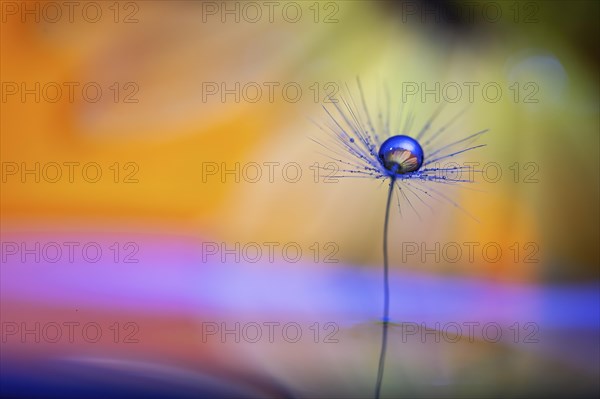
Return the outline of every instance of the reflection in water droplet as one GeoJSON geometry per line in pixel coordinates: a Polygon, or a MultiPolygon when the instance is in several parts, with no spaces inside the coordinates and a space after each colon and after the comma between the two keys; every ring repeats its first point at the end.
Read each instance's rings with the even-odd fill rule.
{"type": "Polygon", "coordinates": [[[398,175],[413,172],[419,169],[423,162],[423,150],[420,144],[414,139],[408,136],[402,135],[397,135],[389,138],[380,147],[378,156],[384,167],[393,174],[398,175]]]}

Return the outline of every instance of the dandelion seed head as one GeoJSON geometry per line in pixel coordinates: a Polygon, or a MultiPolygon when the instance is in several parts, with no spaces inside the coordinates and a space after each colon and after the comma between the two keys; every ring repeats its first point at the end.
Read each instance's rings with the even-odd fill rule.
{"type": "Polygon", "coordinates": [[[477,220],[452,199],[464,183],[474,183],[473,174],[482,172],[467,165],[461,166],[456,164],[464,155],[487,145],[475,143],[490,129],[481,130],[474,133],[462,133],[460,138],[453,138],[450,129],[464,113],[465,109],[450,117],[444,116],[438,120],[443,108],[441,103],[421,128],[412,128],[417,115],[414,107],[401,102],[394,103],[388,88],[384,87],[385,103],[378,102],[376,110],[371,106],[359,80],[357,79],[358,95],[353,94],[349,86],[345,85],[345,92],[329,105],[322,105],[327,117],[323,123],[316,123],[326,135],[325,140],[313,140],[328,151],[326,156],[339,163],[335,176],[331,176],[329,168],[322,168],[325,177],[346,178],[359,178],[383,180],[391,179],[398,201],[398,209],[405,202],[421,219],[417,208],[425,208],[433,213],[433,207],[427,203],[431,200],[443,202],[461,210],[470,217],[477,220]],[[392,132],[404,133],[392,136],[392,132]],[[452,189],[445,195],[446,189],[452,189]]]}
{"type": "Polygon", "coordinates": [[[389,138],[382,143],[378,153],[378,157],[384,168],[389,172],[391,176],[402,175],[419,170],[423,163],[424,153],[422,148],[418,141],[411,137],[404,135],[397,135],[389,138]]]}

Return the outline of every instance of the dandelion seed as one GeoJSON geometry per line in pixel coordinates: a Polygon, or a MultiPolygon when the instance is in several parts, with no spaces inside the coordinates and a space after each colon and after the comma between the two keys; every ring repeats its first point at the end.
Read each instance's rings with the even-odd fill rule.
{"type": "Polygon", "coordinates": [[[333,103],[334,111],[323,107],[329,118],[326,125],[317,125],[332,139],[326,143],[320,140],[313,140],[330,151],[332,160],[341,164],[337,178],[357,177],[389,180],[389,185],[383,230],[383,281],[384,299],[382,329],[382,338],[375,392],[375,397],[379,398],[383,379],[387,342],[389,319],[388,244],[388,226],[393,193],[397,191],[398,207],[401,213],[401,199],[405,201],[414,213],[420,218],[416,204],[420,204],[432,212],[434,208],[426,202],[430,199],[448,204],[476,220],[473,216],[447,195],[431,186],[456,187],[463,183],[473,183],[472,180],[446,175],[451,172],[469,170],[473,173],[482,172],[466,167],[436,167],[439,162],[455,158],[472,151],[482,148],[485,144],[474,145],[475,141],[488,132],[488,129],[465,135],[457,140],[438,144],[443,138],[448,129],[464,112],[463,110],[437,129],[430,133],[443,108],[438,108],[420,130],[414,135],[408,134],[415,120],[414,103],[402,124],[404,105],[395,117],[396,123],[392,123],[393,108],[391,108],[389,90],[385,90],[385,112],[378,106],[375,120],[371,116],[360,81],[356,80],[359,91],[359,102],[356,101],[346,84],[347,97],[333,103]],[[381,136],[386,139],[381,142],[381,136]]]}

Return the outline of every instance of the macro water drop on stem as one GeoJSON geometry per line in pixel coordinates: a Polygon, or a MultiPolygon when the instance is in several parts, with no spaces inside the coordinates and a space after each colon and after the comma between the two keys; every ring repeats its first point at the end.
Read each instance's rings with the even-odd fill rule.
{"type": "Polygon", "coordinates": [[[422,166],[424,155],[422,147],[417,140],[405,135],[397,135],[389,138],[382,143],[379,150],[378,155],[379,160],[384,168],[389,172],[390,180],[385,213],[383,237],[383,258],[384,268],[383,272],[384,298],[384,305],[382,325],[382,341],[378,367],[375,397],[377,399],[380,397],[381,387],[385,365],[385,358],[387,346],[387,338],[389,323],[389,269],[388,246],[388,230],[391,202],[394,188],[397,176],[417,171],[422,166]]]}
{"type": "Polygon", "coordinates": [[[441,189],[457,187],[464,183],[473,183],[473,180],[454,176],[458,172],[468,171],[480,173],[482,171],[454,165],[444,165],[443,162],[456,159],[487,145],[474,143],[490,130],[485,129],[445,141],[450,126],[458,120],[462,112],[436,127],[435,121],[441,113],[442,106],[438,108],[418,131],[410,132],[415,115],[411,110],[404,116],[405,104],[401,103],[395,108],[387,94],[385,108],[378,110],[376,119],[372,118],[360,81],[356,79],[360,95],[356,99],[348,88],[347,98],[333,103],[334,113],[324,106],[331,123],[319,126],[332,140],[329,144],[314,140],[329,151],[332,159],[340,165],[335,177],[379,179],[389,181],[383,232],[383,286],[384,296],[381,345],[374,397],[379,398],[382,390],[388,339],[390,304],[388,231],[392,198],[396,191],[399,209],[403,201],[421,219],[418,208],[434,212],[434,207],[428,204],[430,200],[450,205],[477,221],[450,196],[441,189]],[[398,117],[392,117],[392,109],[400,109],[398,117]],[[392,132],[404,132],[393,136],[392,132]],[[429,155],[426,161],[425,152],[429,155]]]}

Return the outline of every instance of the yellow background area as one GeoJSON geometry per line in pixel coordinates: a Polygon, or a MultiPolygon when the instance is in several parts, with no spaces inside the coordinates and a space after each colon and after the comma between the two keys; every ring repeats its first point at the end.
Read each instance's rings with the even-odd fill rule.
{"type": "MultiPolygon", "coordinates": [[[[54,103],[27,96],[24,104],[18,95],[2,98],[0,156],[5,163],[97,162],[104,174],[98,183],[87,183],[78,174],[72,184],[63,177],[58,183],[22,181],[18,175],[3,176],[1,197],[2,227],[6,230],[126,230],[188,235],[225,241],[295,241],[304,243],[334,241],[340,246],[339,259],[348,263],[379,265],[386,188],[377,181],[346,179],[334,184],[315,183],[311,165],[328,161],[309,137],[320,139],[323,133],[311,122],[327,118],[310,87],[316,82],[322,90],[327,81],[354,84],[359,75],[369,94],[386,84],[396,99],[405,82],[424,82],[431,88],[437,82],[496,82],[504,91],[502,99],[494,103],[482,100],[480,90],[463,118],[450,130],[447,139],[458,139],[487,127],[492,131],[481,141],[488,146],[465,159],[500,164],[504,175],[499,182],[477,184],[483,192],[449,189],[453,199],[481,221],[477,223],[447,203],[433,202],[436,212],[420,221],[408,212],[393,213],[390,237],[393,246],[403,242],[498,242],[505,249],[514,242],[539,244],[538,264],[515,263],[507,253],[501,262],[480,265],[413,262],[399,267],[452,274],[481,275],[514,281],[592,278],[597,272],[599,173],[597,65],[572,48],[568,38],[556,34],[553,25],[560,17],[559,9],[544,7],[536,24],[515,24],[509,20],[484,27],[484,34],[467,38],[431,34],[427,27],[406,23],[383,5],[355,2],[339,2],[338,23],[317,25],[308,17],[299,22],[222,23],[217,17],[205,22],[198,19],[200,2],[141,2],[137,24],[117,24],[107,18],[98,23],[24,23],[12,17],[1,25],[1,80],[34,87],[35,83],[96,82],[103,88],[103,99],[91,104],[77,95],[73,104],[65,97],[54,103]],[[279,89],[273,102],[220,101],[218,94],[203,102],[203,86],[207,82],[245,83],[250,82],[298,82],[304,91],[298,103],[285,102],[279,89]],[[202,172],[207,162],[234,163],[295,162],[302,166],[302,180],[289,184],[278,173],[273,184],[264,177],[256,183],[224,181],[216,175],[202,182],[202,172]],[[538,82],[537,104],[512,101],[511,73],[539,54],[560,62],[562,74],[535,63],[516,76],[522,82],[538,82]],[[537,183],[516,182],[509,167],[516,162],[522,166],[530,161],[538,165],[537,183]],[[136,103],[115,102],[109,86],[119,81],[121,101],[127,81],[137,84],[136,103]],[[128,161],[138,165],[137,183],[122,183],[128,161]],[[110,167],[117,162],[121,173],[116,184],[110,167]]],[[[438,106],[429,96],[425,102],[416,99],[417,130],[438,106]]],[[[468,101],[446,106],[444,120],[459,112],[468,101]]],[[[565,29],[578,38],[576,27],[568,25],[565,29]]],[[[398,253],[391,258],[400,265],[398,253]]]]}

